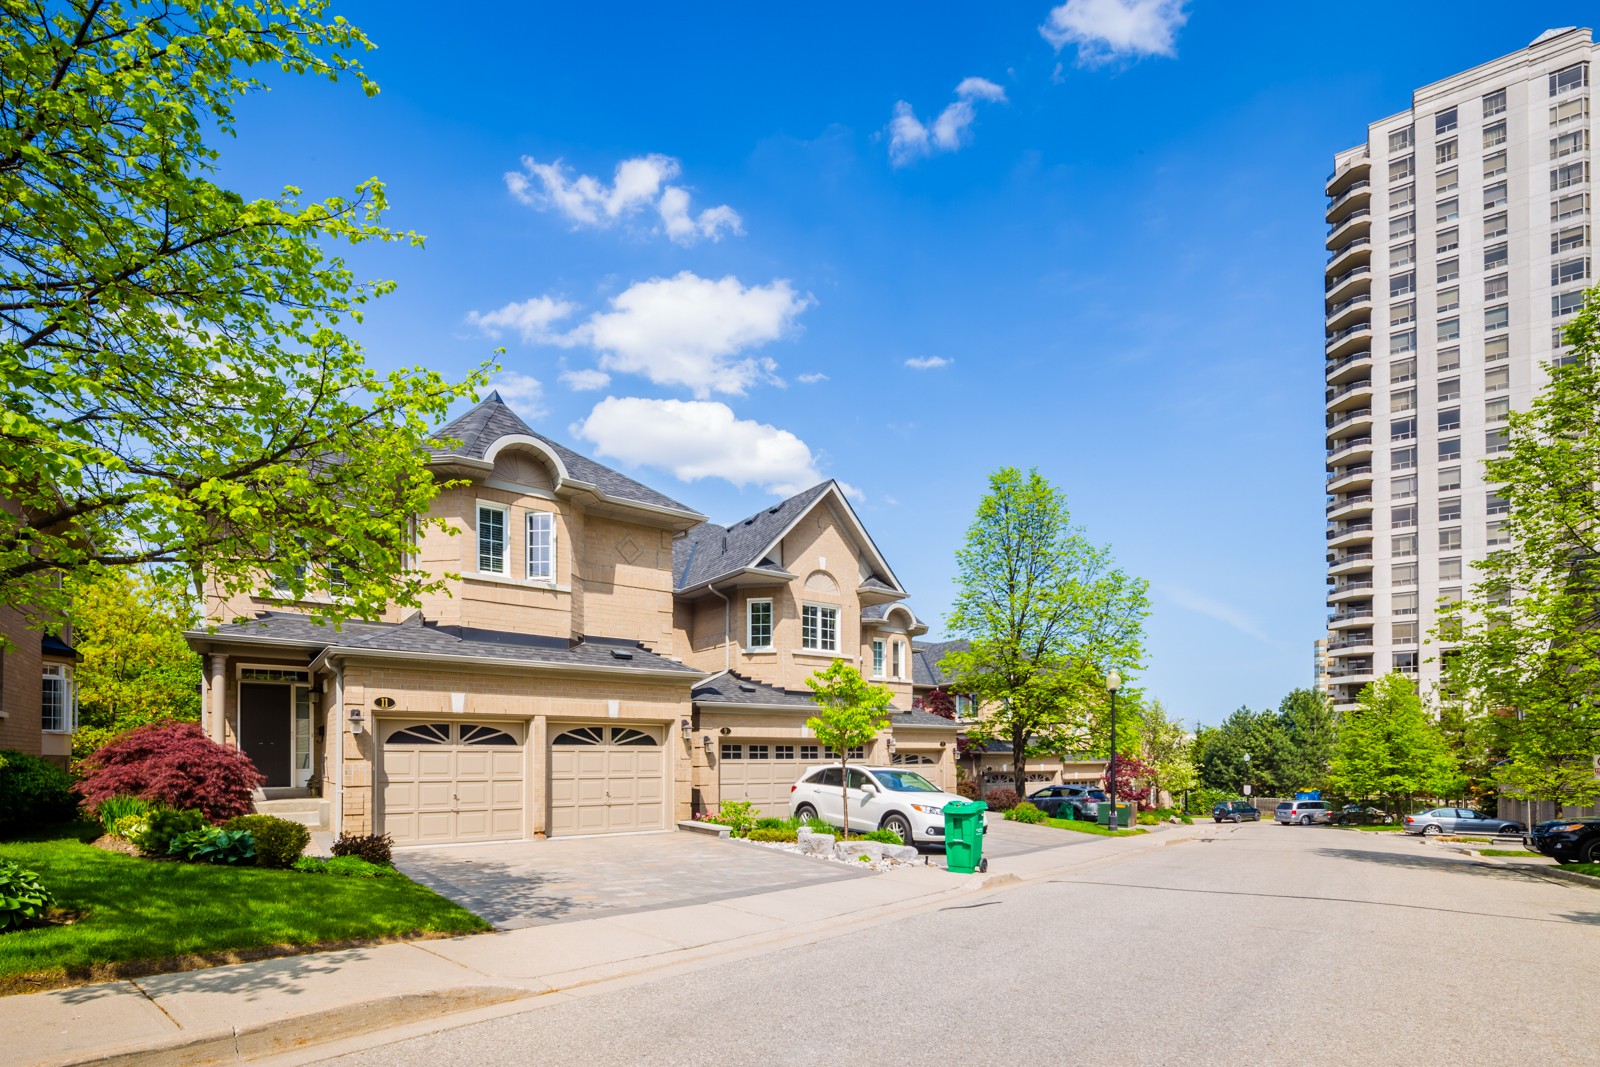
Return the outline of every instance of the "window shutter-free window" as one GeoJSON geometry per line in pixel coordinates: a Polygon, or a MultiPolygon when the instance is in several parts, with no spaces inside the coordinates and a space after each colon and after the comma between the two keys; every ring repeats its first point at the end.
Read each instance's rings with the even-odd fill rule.
{"type": "Polygon", "coordinates": [[[747,646],[752,649],[764,649],[772,647],[773,639],[773,602],[769,599],[752,600],[747,603],[747,646]]]}
{"type": "Polygon", "coordinates": [[[76,728],[74,704],[71,685],[65,667],[52,664],[42,667],[41,706],[41,730],[47,732],[70,732],[76,728]]]}
{"type": "Polygon", "coordinates": [[[542,511],[530,511],[527,516],[527,578],[535,580],[555,581],[555,537],[554,514],[542,511]]]}
{"type": "Polygon", "coordinates": [[[873,667],[873,677],[880,677],[884,676],[885,660],[885,648],[883,639],[874,639],[872,643],[873,667]]]}
{"type": "Polygon", "coordinates": [[[803,605],[802,610],[802,647],[809,650],[827,651],[834,652],[838,651],[838,608],[818,605],[803,605]]]}

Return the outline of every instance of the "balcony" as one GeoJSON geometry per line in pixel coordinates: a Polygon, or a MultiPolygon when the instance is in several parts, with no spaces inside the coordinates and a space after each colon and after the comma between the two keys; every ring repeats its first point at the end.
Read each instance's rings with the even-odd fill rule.
{"type": "Polygon", "coordinates": [[[1328,280],[1325,286],[1325,300],[1337,302],[1359,291],[1370,292],[1372,277],[1371,265],[1360,265],[1328,280]]]}
{"type": "Polygon", "coordinates": [[[1348,184],[1343,191],[1332,199],[1326,208],[1325,219],[1330,225],[1336,223],[1345,211],[1354,208],[1369,207],[1371,192],[1371,180],[1363,179],[1348,184]]]}
{"type": "Polygon", "coordinates": [[[1369,237],[1371,230],[1371,211],[1364,208],[1352,212],[1331,226],[1325,241],[1325,247],[1330,251],[1348,243],[1353,239],[1360,237],[1369,237]]]}
{"type": "Polygon", "coordinates": [[[1329,331],[1334,331],[1353,324],[1359,319],[1370,322],[1370,315],[1372,304],[1370,292],[1360,292],[1338,303],[1327,307],[1325,311],[1325,328],[1329,331]]]}
{"type": "Polygon", "coordinates": [[[1328,648],[1330,656],[1341,657],[1351,657],[1363,654],[1370,654],[1374,648],[1373,639],[1370,633],[1347,632],[1344,636],[1330,641],[1328,648]]]}
{"type": "Polygon", "coordinates": [[[1366,514],[1372,511],[1372,494],[1368,493],[1341,496],[1328,504],[1326,514],[1329,519],[1334,520],[1348,517],[1358,514],[1366,514]]]}
{"type": "Polygon", "coordinates": [[[1345,715],[1359,710],[1361,705],[1346,693],[1334,694],[1332,708],[1333,712],[1338,715],[1345,715]]]}
{"type": "Polygon", "coordinates": [[[1370,180],[1371,162],[1367,147],[1363,146],[1349,152],[1336,160],[1336,166],[1327,179],[1324,192],[1331,198],[1336,198],[1347,190],[1352,189],[1357,181],[1370,180]]]}
{"type": "Polygon", "coordinates": [[[1346,523],[1331,527],[1327,531],[1328,547],[1333,549],[1360,544],[1370,544],[1373,539],[1373,524],[1369,522],[1346,523]]]}
{"type": "Polygon", "coordinates": [[[1356,580],[1337,584],[1328,591],[1327,602],[1330,606],[1364,597],[1370,597],[1374,583],[1370,580],[1356,580]]]}
{"type": "Polygon", "coordinates": [[[1330,388],[1325,392],[1325,406],[1331,412],[1338,412],[1370,401],[1373,389],[1370,377],[1347,383],[1338,387],[1330,388]]]}
{"type": "Polygon", "coordinates": [[[1374,613],[1370,604],[1363,605],[1358,604],[1342,608],[1330,614],[1329,619],[1329,630],[1338,630],[1371,625],[1374,620],[1374,613]]]}
{"type": "Polygon", "coordinates": [[[1369,429],[1372,422],[1372,414],[1371,407],[1354,409],[1342,412],[1335,412],[1326,427],[1325,434],[1331,438],[1351,429],[1369,429]]]}
{"type": "Polygon", "coordinates": [[[1373,479],[1371,464],[1356,464],[1337,468],[1329,472],[1327,480],[1327,491],[1333,493],[1370,485],[1373,479]]]}
{"type": "Polygon", "coordinates": [[[1350,460],[1368,458],[1372,455],[1373,447],[1371,435],[1345,438],[1330,443],[1327,449],[1328,463],[1338,463],[1350,460]]]}
{"type": "Polygon", "coordinates": [[[1331,385],[1343,384],[1363,374],[1370,375],[1373,365],[1373,358],[1370,350],[1359,350],[1328,362],[1325,373],[1328,381],[1331,385]]]}
{"type": "Polygon", "coordinates": [[[1329,563],[1328,572],[1330,576],[1364,572],[1370,572],[1372,567],[1373,553],[1369,551],[1359,551],[1338,554],[1329,563]]]}
{"type": "Polygon", "coordinates": [[[1363,348],[1370,349],[1372,334],[1372,327],[1369,321],[1360,321],[1343,329],[1327,334],[1325,343],[1327,358],[1337,359],[1363,348]]]}
{"type": "Polygon", "coordinates": [[[1370,665],[1345,668],[1330,668],[1328,674],[1329,680],[1342,685],[1361,685],[1375,681],[1374,668],[1370,665]]]}
{"type": "Polygon", "coordinates": [[[1332,252],[1328,259],[1325,272],[1330,275],[1338,275],[1359,266],[1370,266],[1372,248],[1370,237],[1357,237],[1332,252]]]}

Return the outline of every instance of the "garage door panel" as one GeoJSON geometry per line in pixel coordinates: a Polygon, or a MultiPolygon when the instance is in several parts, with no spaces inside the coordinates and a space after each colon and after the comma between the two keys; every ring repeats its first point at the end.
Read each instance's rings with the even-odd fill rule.
{"type": "Polygon", "coordinates": [[[552,739],[583,737],[590,743],[582,745],[552,744],[549,755],[551,811],[549,824],[552,835],[579,833],[592,834],[664,828],[666,818],[664,767],[665,750],[659,745],[660,727],[603,725],[551,726],[552,739]]]}
{"type": "Polygon", "coordinates": [[[464,778],[486,778],[491,772],[491,762],[488,754],[480,750],[476,751],[468,750],[459,751],[456,755],[455,777],[464,778]]]}
{"type": "Polygon", "coordinates": [[[503,778],[522,778],[524,771],[524,757],[523,752],[520,748],[511,750],[503,749],[496,749],[491,751],[491,772],[496,779],[503,778]]]}
{"type": "Polygon", "coordinates": [[[425,750],[416,754],[416,769],[414,773],[417,777],[437,779],[448,779],[455,775],[455,764],[454,753],[446,749],[444,750],[425,750]]]}
{"type": "Polygon", "coordinates": [[[525,832],[524,749],[521,744],[522,728],[516,724],[500,727],[469,723],[444,723],[409,730],[405,724],[386,725],[381,734],[389,740],[381,750],[377,772],[381,827],[400,844],[421,844],[521,838],[525,832]],[[483,743],[485,736],[499,743],[483,743]]]}
{"type": "Polygon", "coordinates": [[[491,783],[490,797],[492,805],[498,808],[514,805],[520,806],[523,799],[523,784],[520,780],[508,781],[497,778],[491,783]]]}

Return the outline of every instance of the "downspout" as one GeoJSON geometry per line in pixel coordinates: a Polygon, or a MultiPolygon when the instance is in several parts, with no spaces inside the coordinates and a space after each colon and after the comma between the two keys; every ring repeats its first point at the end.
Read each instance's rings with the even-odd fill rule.
{"type": "Polygon", "coordinates": [[[731,670],[731,599],[715,589],[714,585],[708,584],[707,589],[724,601],[725,609],[724,643],[725,657],[724,671],[731,670]]]}
{"type": "Polygon", "coordinates": [[[343,811],[345,726],[343,716],[343,662],[334,661],[334,684],[332,725],[335,735],[333,765],[330,770],[334,786],[332,799],[329,830],[337,835],[343,831],[343,811]]]}

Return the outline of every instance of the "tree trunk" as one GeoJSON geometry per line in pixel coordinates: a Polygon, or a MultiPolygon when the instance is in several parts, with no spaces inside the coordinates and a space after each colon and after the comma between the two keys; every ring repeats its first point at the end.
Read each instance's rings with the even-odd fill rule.
{"type": "Polygon", "coordinates": [[[1027,736],[1026,732],[1019,728],[1014,728],[1012,732],[1013,772],[1014,790],[1020,801],[1026,798],[1026,758],[1025,753],[1027,736]]]}
{"type": "Polygon", "coordinates": [[[841,754],[841,788],[843,819],[843,825],[842,829],[843,839],[848,839],[850,835],[848,816],[848,760],[846,755],[841,754]]]}

